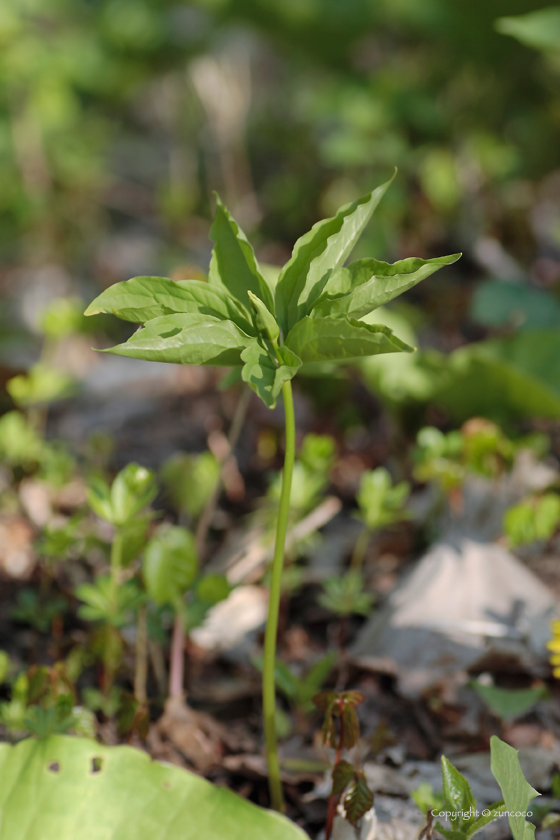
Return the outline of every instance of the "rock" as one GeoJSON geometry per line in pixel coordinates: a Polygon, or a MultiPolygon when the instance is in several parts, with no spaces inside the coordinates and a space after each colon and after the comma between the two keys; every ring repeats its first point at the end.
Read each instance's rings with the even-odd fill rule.
{"type": "Polygon", "coordinates": [[[504,659],[531,673],[541,676],[547,673],[547,654],[545,645],[550,635],[550,621],[558,613],[558,603],[550,591],[515,557],[501,546],[461,536],[436,543],[392,593],[386,606],[366,623],[349,653],[362,666],[375,668],[375,661],[389,659],[395,661],[401,693],[415,697],[431,685],[446,679],[457,679],[457,674],[489,660],[504,659]]]}

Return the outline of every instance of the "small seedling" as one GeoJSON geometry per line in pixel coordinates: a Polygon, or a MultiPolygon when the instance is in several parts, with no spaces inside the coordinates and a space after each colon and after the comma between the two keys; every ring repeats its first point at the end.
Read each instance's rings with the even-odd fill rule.
{"type": "Polygon", "coordinates": [[[347,691],[340,693],[326,691],[313,696],[313,704],[325,714],[322,729],[322,740],[324,745],[336,750],[332,771],[332,787],[329,799],[325,835],[325,840],[330,840],[333,828],[334,820],[341,798],[345,817],[354,827],[358,827],[361,819],[373,806],[374,796],[368,786],[364,773],[348,761],[341,758],[343,751],[351,749],[357,745],[360,735],[360,729],[356,709],[366,698],[358,691],[347,691]]]}
{"type": "MultiPolygon", "coordinates": [[[[337,659],[336,651],[331,651],[317,661],[307,672],[304,676],[298,676],[294,670],[277,658],[275,672],[276,686],[294,707],[297,715],[303,720],[315,707],[314,698],[331,672],[337,659]]],[[[253,663],[262,673],[263,663],[262,656],[252,658],[253,663]]]]}
{"type": "Polygon", "coordinates": [[[271,409],[282,392],[284,401],[286,440],[283,478],[279,504],[264,651],[263,686],[263,715],[272,807],[284,810],[275,727],[275,682],[274,669],[284,554],[290,509],[290,499],[295,452],[295,421],[291,383],[301,366],[309,362],[340,361],[391,352],[413,351],[385,326],[359,320],[441,268],[458,260],[459,254],[432,260],[406,259],[392,265],[370,258],[343,265],[391,182],[386,183],[366,196],[340,209],[334,217],[320,222],[297,241],[291,258],[280,272],[276,283],[260,268],[247,238],[219,199],[211,234],[214,244],[207,283],[197,280],[174,281],[159,277],[140,277],[110,286],[87,308],[86,314],[111,313],[125,320],[143,325],[128,341],[108,350],[116,355],[171,363],[238,367],[242,378],[271,409]]]}
{"type": "MultiPolygon", "coordinates": [[[[446,757],[442,756],[443,805],[431,808],[427,813],[427,824],[420,836],[431,837],[434,828],[448,840],[469,840],[489,823],[506,814],[514,840],[531,840],[534,836],[535,826],[526,820],[526,816],[531,816],[528,807],[532,799],[540,794],[529,785],[523,775],[516,750],[495,736],[491,737],[491,770],[503,794],[503,799],[490,805],[482,810],[477,810],[477,804],[467,780],[449,761],[446,757]],[[446,828],[438,821],[433,825],[433,818],[446,818],[452,828],[446,828]]],[[[414,799],[421,809],[427,802],[425,797],[420,804],[416,795],[414,799]]]]}
{"type": "Polygon", "coordinates": [[[503,524],[504,532],[508,539],[510,546],[514,548],[518,546],[531,543],[538,540],[547,541],[553,537],[560,523],[560,497],[557,493],[548,492],[541,495],[533,495],[508,509],[504,516],[503,524]]]}

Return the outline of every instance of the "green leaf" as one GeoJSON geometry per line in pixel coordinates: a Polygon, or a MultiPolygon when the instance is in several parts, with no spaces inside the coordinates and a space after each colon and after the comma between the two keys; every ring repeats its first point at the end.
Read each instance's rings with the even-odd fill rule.
{"type": "Polygon", "coordinates": [[[531,709],[547,692],[546,686],[517,690],[507,690],[492,686],[486,686],[477,681],[472,681],[472,686],[492,711],[505,721],[509,721],[521,716],[531,709]]]}
{"type": "Polygon", "coordinates": [[[340,360],[394,352],[413,352],[414,349],[397,338],[388,327],[381,325],[370,325],[353,319],[337,318],[313,319],[307,316],[301,319],[287,336],[286,346],[298,355],[304,363],[336,359],[340,360]]]}
{"type": "Polygon", "coordinates": [[[207,574],[198,581],[196,590],[198,598],[205,603],[212,606],[226,599],[229,595],[233,588],[225,575],[216,573],[207,574]]]}
{"type": "Polygon", "coordinates": [[[436,830],[443,835],[446,840],[465,840],[466,836],[466,833],[461,831],[446,829],[441,825],[438,821],[435,825],[436,830]]]}
{"type": "Polygon", "coordinates": [[[276,288],[275,297],[277,318],[285,336],[299,320],[310,313],[314,304],[320,296],[331,273],[344,263],[391,182],[395,176],[391,179],[369,194],[352,203],[341,208],[334,217],[317,222],[309,232],[296,241],[291,258],[281,271],[276,288]]]}
{"type": "Polygon", "coordinates": [[[267,339],[274,343],[279,339],[279,327],[275,319],[261,300],[249,290],[248,294],[256,314],[256,324],[259,331],[267,339]]]}
{"type": "Polygon", "coordinates": [[[516,815],[526,812],[529,804],[534,797],[541,795],[526,781],[519,763],[518,751],[502,741],[496,736],[491,736],[491,770],[502,791],[511,831],[515,840],[533,840],[535,833],[535,826],[526,821],[523,815],[516,815]]]}
{"type": "Polygon", "coordinates": [[[142,568],[143,577],[149,597],[159,606],[167,603],[175,605],[192,585],[198,573],[198,557],[193,534],[187,529],[177,526],[162,527],[155,536],[151,538],[145,550],[142,568]]]}
{"type": "Polygon", "coordinates": [[[468,840],[484,827],[497,818],[504,812],[506,806],[503,800],[501,800],[488,806],[485,810],[488,814],[483,814],[472,824],[468,828],[466,832],[466,840],[468,840]]]}
{"type": "Polygon", "coordinates": [[[102,621],[117,627],[123,626],[132,620],[132,614],[142,602],[145,597],[134,580],[130,580],[120,584],[117,590],[115,605],[112,601],[111,590],[111,578],[107,576],[98,576],[93,584],[85,583],[77,587],[75,591],[76,597],[83,602],[84,606],[80,606],[78,610],[79,617],[87,621],[102,621]]]}
{"type": "Polygon", "coordinates": [[[206,451],[196,455],[181,453],[177,453],[164,463],[161,472],[164,484],[174,505],[180,510],[184,510],[192,517],[196,517],[200,514],[215,490],[220,474],[221,466],[217,459],[212,452],[206,451]]]}
{"type": "Polygon", "coordinates": [[[210,316],[197,314],[183,314],[159,317],[150,321],[142,328],[135,332],[127,342],[105,351],[113,354],[146,360],[182,364],[228,366],[241,364],[241,351],[254,340],[230,320],[219,320],[210,316]]]}
{"type": "Polygon", "coordinates": [[[139,512],[153,501],[157,492],[154,473],[146,468],[135,463],[130,463],[118,473],[113,482],[111,489],[111,499],[112,521],[114,525],[123,526],[130,522],[139,512]]]}
{"type": "Polygon", "coordinates": [[[560,52],[560,8],[556,5],[523,15],[512,17],[504,17],[497,20],[496,29],[503,34],[510,35],[522,43],[546,52],[560,52]]]}
{"type": "Polygon", "coordinates": [[[513,547],[539,540],[549,540],[556,530],[560,521],[560,497],[555,493],[546,493],[541,496],[530,497],[513,506],[506,511],[503,521],[504,531],[513,547]]]}
{"type": "Polygon", "coordinates": [[[252,306],[248,294],[249,290],[266,305],[270,312],[274,312],[274,303],[270,288],[261,273],[251,245],[244,234],[218,197],[215,218],[210,233],[210,237],[215,245],[212,256],[209,275],[209,283],[225,289],[250,311],[252,306]]]}
{"type": "Polygon", "coordinates": [[[436,365],[436,357],[419,359],[432,374],[435,386],[428,399],[448,411],[454,422],[461,422],[473,416],[481,416],[503,422],[513,417],[556,418],[560,417],[560,332],[556,330],[531,330],[527,329],[511,337],[472,344],[455,351],[436,365]]]}
{"type": "Polygon", "coordinates": [[[338,653],[335,651],[330,651],[316,662],[311,668],[302,682],[300,689],[300,693],[304,694],[302,700],[310,700],[326,680],[333,668],[338,658],[338,653]]]}
{"type": "Polygon", "coordinates": [[[231,320],[250,335],[255,333],[247,312],[225,290],[200,280],[186,280],[175,282],[170,279],[161,277],[140,276],[112,285],[94,300],[85,311],[85,315],[104,313],[112,314],[124,320],[142,324],[159,317],[175,314],[198,314],[207,315],[222,320],[231,320]]]}
{"type": "Polygon", "coordinates": [[[460,258],[461,254],[454,254],[449,256],[427,260],[416,258],[410,258],[391,264],[373,259],[363,259],[341,268],[331,274],[310,314],[312,318],[347,316],[358,319],[378,308],[414,286],[442,267],[452,264],[460,258]]]}
{"type": "Polygon", "coordinates": [[[242,378],[258,395],[269,408],[273,408],[284,383],[292,379],[301,365],[301,361],[296,354],[286,347],[277,347],[275,353],[279,361],[273,360],[268,352],[257,342],[253,341],[240,355],[245,364],[242,370],[242,378]]]}
{"type": "Polygon", "coordinates": [[[368,786],[363,772],[356,772],[354,781],[344,799],[344,806],[346,819],[356,828],[360,820],[373,806],[374,796],[368,786]]]}
{"type": "Polygon", "coordinates": [[[291,821],[277,813],[262,809],[222,787],[217,787],[200,777],[178,767],[154,761],[144,752],[128,746],[107,747],[88,739],[57,735],[44,740],[27,739],[14,746],[4,743],[0,744],[0,840],[74,840],[79,837],[89,840],[154,840],[157,836],[170,840],[294,840],[304,840],[308,836],[291,821]]]}
{"type": "Polygon", "coordinates": [[[333,782],[332,787],[332,795],[336,797],[341,795],[351,781],[355,779],[356,772],[354,766],[349,762],[345,760],[340,760],[332,770],[332,778],[333,782]]]}
{"type": "Polygon", "coordinates": [[[445,798],[447,809],[458,815],[453,828],[460,831],[474,823],[475,818],[476,801],[473,796],[468,782],[456,768],[443,755],[441,759],[442,769],[443,793],[445,798]]]}

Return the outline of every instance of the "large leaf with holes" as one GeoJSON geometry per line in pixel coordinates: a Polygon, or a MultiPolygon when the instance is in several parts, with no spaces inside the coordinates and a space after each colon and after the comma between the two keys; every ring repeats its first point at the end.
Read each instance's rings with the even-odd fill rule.
{"type": "Polygon", "coordinates": [[[151,761],[146,753],[128,746],[106,747],[88,739],[56,735],[44,740],[28,739],[14,746],[0,743],[0,840],[165,840],[291,840],[304,840],[308,836],[285,817],[252,804],[233,793],[180,768],[151,761]]]}

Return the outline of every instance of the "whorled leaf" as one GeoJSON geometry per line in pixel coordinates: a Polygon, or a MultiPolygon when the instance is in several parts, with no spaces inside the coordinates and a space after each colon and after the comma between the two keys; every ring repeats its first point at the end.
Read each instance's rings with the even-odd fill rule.
{"type": "Polygon", "coordinates": [[[306,316],[296,324],[287,336],[286,344],[304,363],[328,360],[340,360],[400,351],[413,352],[414,349],[397,338],[388,327],[381,325],[372,325],[352,319],[340,318],[324,318],[316,319],[306,316]]]}
{"type": "Polygon", "coordinates": [[[131,336],[128,341],[104,352],[151,361],[183,364],[229,366],[241,364],[241,352],[254,340],[231,321],[217,319],[206,315],[194,314],[167,315],[153,319],[131,336]]]}
{"type": "Polygon", "coordinates": [[[225,290],[200,280],[187,280],[175,282],[168,278],[147,276],[139,276],[126,281],[114,284],[107,289],[92,302],[85,311],[85,315],[104,313],[112,314],[124,320],[143,324],[156,318],[174,314],[197,314],[206,315],[222,320],[230,320],[248,334],[255,334],[248,314],[240,304],[225,290]]]}
{"type": "Polygon", "coordinates": [[[208,279],[210,284],[224,288],[250,311],[251,307],[248,290],[265,303],[270,312],[274,312],[274,302],[270,288],[260,270],[252,248],[245,235],[218,197],[215,218],[210,233],[214,246],[208,279]]]}
{"type": "Polygon", "coordinates": [[[284,383],[294,377],[302,363],[298,356],[286,347],[278,347],[275,352],[278,357],[278,363],[276,363],[258,341],[254,341],[241,353],[241,357],[245,364],[242,370],[242,378],[253,389],[269,408],[273,408],[284,383]]]}
{"type": "Polygon", "coordinates": [[[285,336],[301,318],[308,314],[321,294],[331,272],[335,270],[344,263],[394,177],[369,194],[341,208],[334,217],[320,221],[313,226],[310,231],[297,240],[291,258],[281,271],[276,287],[275,295],[276,313],[285,336]]]}
{"type": "Polygon", "coordinates": [[[330,274],[321,295],[315,304],[310,314],[312,318],[347,316],[358,319],[390,301],[428,277],[440,268],[452,264],[460,258],[460,254],[427,260],[416,258],[410,258],[391,264],[373,259],[361,259],[330,274]]]}
{"type": "Polygon", "coordinates": [[[304,840],[308,836],[291,821],[277,813],[260,808],[222,787],[217,787],[200,777],[178,767],[153,761],[143,751],[127,746],[108,747],[85,738],[56,735],[43,740],[27,739],[14,746],[4,743],[0,744],[0,840],[77,840],[153,840],[164,837],[168,840],[283,840],[304,840]]]}

